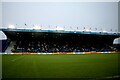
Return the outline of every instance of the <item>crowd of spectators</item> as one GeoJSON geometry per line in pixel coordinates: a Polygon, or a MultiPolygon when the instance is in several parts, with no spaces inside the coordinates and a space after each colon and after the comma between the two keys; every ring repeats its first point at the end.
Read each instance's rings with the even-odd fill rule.
{"type": "Polygon", "coordinates": [[[65,40],[67,41],[63,40],[65,41],[59,40],[60,41],[56,40],[58,41],[54,40],[46,40],[48,41],[44,40],[38,40],[34,41],[36,40],[32,41],[34,40],[29,41],[29,40],[22,41],[20,40],[21,41],[16,41],[16,43],[11,51],[14,52],[40,52],[44,53],[59,52],[88,52],[93,51],[100,52],[111,51],[115,51],[117,50],[113,47],[107,44],[98,44],[87,42],[82,41],[82,42],[76,40],[76,41],[74,40],[68,40],[70,41],[65,40]]]}

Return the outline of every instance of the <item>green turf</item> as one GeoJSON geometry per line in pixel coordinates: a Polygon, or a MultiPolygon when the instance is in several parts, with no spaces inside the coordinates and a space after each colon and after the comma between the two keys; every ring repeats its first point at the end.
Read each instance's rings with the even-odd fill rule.
{"type": "Polygon", "coordinates": [[[0,52],[0,80],[2,77],[2,56],[0,52]]]}
{"type": "Polygon", "coordinates": [[[118,75],[118,54],[88,54],[84,55],[3,55],[2,60],[3,74],[3,78],[98,78],[105,77],[114,76],[118,75]]]}

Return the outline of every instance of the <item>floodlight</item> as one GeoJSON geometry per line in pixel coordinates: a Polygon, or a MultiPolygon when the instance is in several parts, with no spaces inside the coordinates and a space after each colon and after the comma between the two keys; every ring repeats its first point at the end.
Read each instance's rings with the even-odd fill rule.
{"type": "Polygon", "coordinates": [[[105,33],[108,31],[104,30],[102,31],[105,33]]]}
{"type": "Polygon", "coordinates": [[[85,31],[89,32],[92,31],[88,29],[85,31]]]}
{"type": "Polygon", "coordinates": [[[8,28],[13,29],[16,27],[13,25],[9,25],[8,28]]]}
{"type": "Polygon", "coordinates": [[[57,27],[56,30],[63,30],[65,29],[61,27],[57,27]]]}
{"type": "Polygon", "coordinates": [[[41,29],[41,27],[37,25],[32,28],[38,30],[41,29]]]}

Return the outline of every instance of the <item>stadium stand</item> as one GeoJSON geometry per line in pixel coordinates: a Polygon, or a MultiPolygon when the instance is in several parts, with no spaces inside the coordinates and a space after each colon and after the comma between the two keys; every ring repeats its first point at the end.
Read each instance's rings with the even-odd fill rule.
{"type": "Polygon", "coordinates": [[[10,42],[9,38],[8,40],[5,34],[1,31],[0,32],[0,52],[4,52],[6,50],[10,43],[10,42]]]}
{"type": "Polygon", "coordinates": [[[6,50],[10,43],[10,40],[2,40],[2,52],[4,52],[6,50]]]}
{"type": "Polygon", "coordinates": [[[88,52],[93,51],[100,52],[115,51],[116,51],[116,47],[115,49],[110,46],[106,44],[103,45],[103,46],[88,44],[89,45],[84,45],[79,43],[75,44],[71,42],[60,43],[52,42],[45,42],[41,41],[43,42],[39,41],[16,41],[16,46],[15,44],[12,50],[12,52],[42,52],[44,53],[51,52],[49,53],[54,52],[88,52]]]}
{"type": "Polygon", "coordinates": [[[115,44],[113,45],[115,49],[116,48],[119,52],[120,50],[120,44],[115,44]]]}
{"type": "Polygon", "coordinates": [[[10,40],[15,42],[12,49],[10,50],[13,52],[22,52],[39,53],[45,53],[62,52],[105,52],[114,51],[118,51],[118,48],[116,48],[113,46],[113,42],[115,38],[119,37],[119,35],[117,34],[111,34],[95,33],[89,32],[91,33],[81,32],[75,32],[77,33],[71,32],[61,32],[56,31],[52,32],[48,31],[39,32],[38,30],[12,30],[14,31],[8,30],[3,30],[3,31],[7,36],[10,40]]]}

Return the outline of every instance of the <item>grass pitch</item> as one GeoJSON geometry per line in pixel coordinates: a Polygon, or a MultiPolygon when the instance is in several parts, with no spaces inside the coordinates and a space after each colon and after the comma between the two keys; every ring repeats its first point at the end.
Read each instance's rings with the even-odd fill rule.
{"type": "Polygon", "coordinates": [[[118,76],[118,54],[86,54],[76,55],[78,54],[70,55],[62,55],[58,54],[60,55],[3,55],[2,60],[2,72],[3,78],[101,78],[105,77],[118,76]]]}

